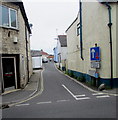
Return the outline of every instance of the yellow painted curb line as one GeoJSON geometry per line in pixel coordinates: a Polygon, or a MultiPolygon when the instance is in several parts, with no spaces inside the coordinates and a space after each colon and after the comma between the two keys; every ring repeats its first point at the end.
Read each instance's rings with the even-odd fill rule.
{"type": "Polygon", "coordinates": [[[2,95],[10,94],[11,93],[16,92],[22,89],[15,89],[13,90],[7,91],[1,94],[2,95]]]}

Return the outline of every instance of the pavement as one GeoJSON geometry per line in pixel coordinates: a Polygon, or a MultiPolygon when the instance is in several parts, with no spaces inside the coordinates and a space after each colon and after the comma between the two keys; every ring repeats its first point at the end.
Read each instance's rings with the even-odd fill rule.
{"type": "Polygon", "coordinates": [[[3,108],[8,108],[10,104],[14,104],[18,103],[22,101],[25,101],[34,96],[40,91],[41,87],[40,84],[41,86],[41,74],[42,70],[34,70],[32,75],[29,80],[29,82],[24,89],[20,89],[10,90],[5,91],[2,95],[2,105],[0,105],[0,108],[5,109],[3,108]]]}
{"type": "MultiPolygon", "coordinates": [[[[41,80],[42,76],[41,78],[42,73],[41,75],[42,70],[34,70],[32,75],[30,79],[28,84],[27,85],[24,89],[20,89],[7,91],[6,92],[2,94],[2,105],[0,105],[0,108],[5,109],[3,108],[8,108],[10,103],[12,105],[14,104],[22,102],[20,101],[25,102],[27,100],[28,100],[37,94],[37,92],[40,92],[41,90],[41,80]]],[[[101,91],[104,92],[112,94],[118,94],[118,88],[113,88],[115,89],[106,90],[101,91]]]]}

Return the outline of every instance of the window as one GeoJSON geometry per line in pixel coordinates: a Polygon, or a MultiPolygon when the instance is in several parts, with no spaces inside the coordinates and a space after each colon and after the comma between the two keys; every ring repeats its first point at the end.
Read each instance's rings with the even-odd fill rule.
{"type": "Polygon", "coordinates": [[[8,28],[9,24],[9,9],[6,7],[2,6],[2,24],[3,26],[7,26],[8,28]]]}
{"type": "Polygon", "coordinates": [[[77,24],[77,36],[80,35],[80,24],[81,23],[77,24]]]}
{"type": "Polygon", "coordinates": [[[13,9],[3,6],[0,6],[0,11],[3,11],[1,12],[0,13],[3,13],[1,14],[0,15],[0,25],[4,27],[17,28],[17,11],[13,9]]]}
{"type": "Polygon", "coordinates": [[[10,9],[10,13],[11,23],[11,27],[17,27],[16,18],[16,11],[12,9],[10,9]]]}

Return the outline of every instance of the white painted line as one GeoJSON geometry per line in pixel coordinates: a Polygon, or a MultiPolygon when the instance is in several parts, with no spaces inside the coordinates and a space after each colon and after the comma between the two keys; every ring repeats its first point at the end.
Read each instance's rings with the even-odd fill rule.
{"type": "Polygon", "coordinates": [[[90,99],[90,97],[86,97],[82,98],[76,98],[76,100],[81,100],[90,99]]]}
{"type": "Polygon", "coordinates": [[[29,97],[33,96],[37,91],[36,89],[32,94],[29,95],[29,97]]]}
{"type": "Polygon", "coordinates": [[[91,95],[101,95],[106,93],[94,93],[91,95]]]}
{"type": "Polygon", "coordinates": [[[66,76],[72,80],[74,80],[74,81],[82,86],[88,90],[92,92],[98,92],[94,90],[85,85],[73,78],[68,75],[63,73],[62,71],[58,70],[55,64],[54,64],[56,69],[62,74],[66,76]]]}
{"type": "Polygon", "coordinates": [[[66,86],[62,84],[63,87],[75,98],[75,96],[66,86]]]}
{"type": "Polygon", "coordinates": [[[96,96],[96,98],[100,98],[111,97],[109,95],[106,95],[102,96],[96,96]]]}
{"type": "Polygon", "coordinates": [[[48,102],[40,102],[36,104],[48,104],[53,102],[49,101],[46,101],[48,102]]]}
{"type": "Polygon", "coordinates": [[[118,94],[114,94],[114,96],[118,96],[118,94]]]}
{"type": "Polygon", "coordinates": [[[84,97],[86,95],[84,94],[80,95],[75,95],[75,97],[84,97]]]}
{"type": "Polygon", "coordinates": [[[26,106],[30,105],[29,102],[28,104],[24,104],[14,105],[17,106],[26,106]]]}
{"type": "Polygon", "coordinates": [[[57,102],[66,102],[71,100],[57,100],[57,102]]]}

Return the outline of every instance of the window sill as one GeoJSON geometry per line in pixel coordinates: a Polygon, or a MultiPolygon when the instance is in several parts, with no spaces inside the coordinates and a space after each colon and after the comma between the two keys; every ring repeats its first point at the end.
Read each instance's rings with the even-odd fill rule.
{"type": "Polygon", "coordinates": [[[19,29],[18,28],[14,28],[10,27],[0,26],[0,28],[9,29],[19,31],[19,29]]]}

